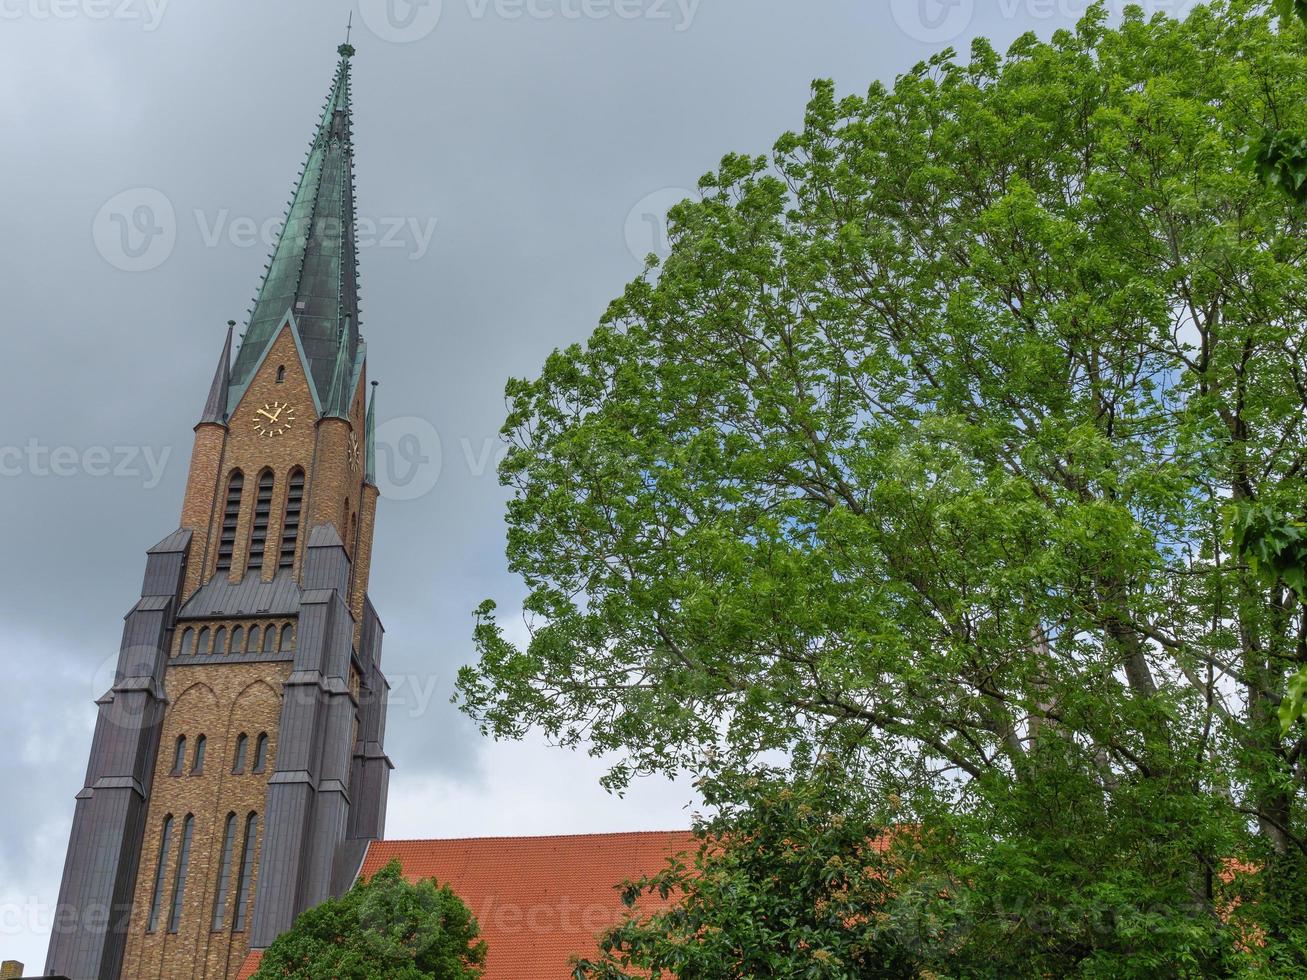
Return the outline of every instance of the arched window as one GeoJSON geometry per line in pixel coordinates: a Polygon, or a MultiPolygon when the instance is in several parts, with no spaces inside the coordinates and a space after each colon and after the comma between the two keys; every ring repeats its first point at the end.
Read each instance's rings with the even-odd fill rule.
{"type": "Polygon", "coordinates": [[[235,774],[241,774],[245,772],[247,750],[248,746],[248,737],[245,733],[241,733],[237,738],[235,754],[232,771],[235,774]]]}
{"type": "Polygon", "coordinates": [[[238,883],[233,920],[233,932],[243,932],[245,928],[246,912],[251,889],[257,828],[257,815],[251,811],[246,820],[240,866],[237,878],[238,883]]]}
{"type": "Polygon", "coordinates": [[[284,569],[293,567],[302,510],[305,478],[303,469],[296,468],[290,475],[282,530],[279,567],[284,569]]]}
{"type": "Polygon", "coordinates": [[[286,376],[286,370],[284,365],[279,365],[276,372],[276,384],[283,384],[286,376]]]}
{"type": "Polygon", "coordinates": [[[222,931],[224,923],[226,902],[228,893],[237,827],[237,815],[233,812],[227,815],[226,819],[211,926],[212,931],[222,931]]]}
{"type": "Polygon", "coordinates": [[[193,648],[195,636],[195,632],[193,628],[188,627],[183,632],[179,649],[179,654],[185,656],[194,652],[193,648]]]}
{"type": "Polygon", "coordinates": [[[231,568],[240,510],[241,497],[243,488],[243,473],[239,470],[234,470],[229,478],[217,558],[217,569],[222,572],[231,568]]]}
{"type": "Polygon", "coordinates": [[[253,773],[262,773],[266,770],[269,739],[267,733],[261,733],[256,742],[256,746],[253,773]]]}
{"type": "Polygon", "coordinates": [[[215,632],[213,646],[213,654],[218,655],[227,653],[227,631],[226,627],[219,627],[215,632]]]}
{"type": "Polygon", "coordinates": [[[195,746],[194,757],[191,769],[191,775],[203,775],[205,758],[207,746],[207,739],[205,735],[201,734],[197,738],[195,746]]]}
{"type": "Polygon", "coordinates": [[[351,513],[349,527],[349,538],[347,542],[347,548],[352,551],[357,537],[357,513],[351,513]]]}
{"type": "Polygon", "coordinates": [[[176,776],[182,775],[184,768],[185,762],[187,741],[185,735],[178,737],[175,744],[175,751],[171,775],[176,776]]]}
{"type": "Polygon", "coordinates": [[[261,633],[259,625],[255,625],[250,628],[249,638],[248,651],[252,653],[257,653],[260,649],[261,633]]]}
{"type": "Polygon", "coordinates": [[[254,517],[252,525],[249,555],[247,566],[249,570],[262,569],[273,494],[274,476],[270,470],[265,470],[259,478],[254,517]]]}
{"type": "Polygon", "coordinates": [[[275,624],[268,624],[264,630],[263,653],[271,653],[275,652],[278,632],[275,624]]]}
{"type": "Polygon", "coordinates": [[[280,635],[279,650],[282,652],[288,652],[294,650],[292,625],[287,624],[282,627],[280,635]]]}
{"type": "Polygon", "coordinates": [[[198,655],[204,655],[210,653],[210,646],[211,636],[209,627],[203,627],[199,633],[195,653],[198,655]]]}
{"type": "Polygon", "coordinates": [[[235,626],[232,631],[231,650],[232,654],[239,654],[244,652],[244,645],[245,641],[244,628],[241,626],[235,626]]]}
{"type": "Polygon", "coordinates": [[[147,932],[153,932],[157,931],[160,908],[160,900],[164,886],[171,845],[171,836],[174,820],[170,813],[164,819],[161,837],[161,844],[157,868],[147,924],[147,932]]]}
{"type": "Polygon", "coordinates": [[[194,828],[194,817],[189,813],[184,820],[179,860],[174,883],[168,932],[174,934],[178,932],[182,910],[194,828]]]}

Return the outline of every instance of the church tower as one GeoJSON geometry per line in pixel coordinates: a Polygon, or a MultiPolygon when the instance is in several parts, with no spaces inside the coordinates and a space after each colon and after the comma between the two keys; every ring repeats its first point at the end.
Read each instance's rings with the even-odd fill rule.
{"type": "Polygon", "coordinates": [[[352,46],[345,45],[281,234],[233,362],[231,326],[197,426],[179,528],[148,552],[141,597],[128,613],[112,688],[101,697],[84,788],[79,792],[45,974],[78,980],[235,978],[248,950],[265,948],[299,913],[350,886],[369,842],[382,838],[390,765],[383,748],[387,683],[380,668],[382,628],[367,592],[378,491],[375,476],[375,394],[368,389],[365,343],[360,333],[350,96],[352,46]]]}

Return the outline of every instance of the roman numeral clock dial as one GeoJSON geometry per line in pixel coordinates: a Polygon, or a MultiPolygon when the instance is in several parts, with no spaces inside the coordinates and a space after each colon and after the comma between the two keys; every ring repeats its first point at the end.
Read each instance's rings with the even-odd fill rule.
{"type": "Polygon", "coordinates": [[[291,426],[295,420],[295,409],[287,403],[274,402],[257,409],[252,418],[253,427],[258,434],[270,438],[283,435],[291,426]]]}

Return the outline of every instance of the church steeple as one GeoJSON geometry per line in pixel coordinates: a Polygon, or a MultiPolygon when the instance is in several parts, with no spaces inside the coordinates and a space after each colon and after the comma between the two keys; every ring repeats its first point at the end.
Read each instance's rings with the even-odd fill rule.
{"type": "Polygon", "coordinates": [[[52,937],[45,975],[106,980],[236,980],[249,949],[265,948],[304,911],[349,886],[341,871],[358,867],[368,843],[383,836],[389,764],[383,746],[387,683],[379,665],[383,631],[368,589],[379,490],[375,483],[375,411],[366,405],[366,347],[359,333],[350,94],[351,45],[346,43],[267,274],[233,361],[235,324],[231,322],[195,434],[178,530],[150,551],[141,596],[128,615],[111,690],[101,698],[85,785],[79,793],[58,907],[77,914],[52,937]]]}
{"type": "Polygon", "coordinates": [[[330,413],[337,362],[343,358],[352,367],[361,359],[359,329],[359,297],[355,219],[351,91],[351,59],[356,50],[347,42],[338,49],[340,58],[327,99],[287,213],[285,223],[251,314],[232,373],[232,384],[238,388],[251,380],[268,346],[289,316],[295,320],[318,403],[330,413]]]}

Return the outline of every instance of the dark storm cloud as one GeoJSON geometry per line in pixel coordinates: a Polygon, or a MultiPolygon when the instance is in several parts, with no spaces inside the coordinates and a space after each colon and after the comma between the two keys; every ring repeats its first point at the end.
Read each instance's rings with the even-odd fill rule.
{"type": "Polygon", "coordinates": [[[527,810],[510,792],[562,754],[487,748],[448,702],[455,670],[471,658],[471,609],[491,595],[508,611],[522,594],[503,566],[502,494],[494,475],[505,378],[534,372],[551,348],[582,339],[661,238],[660,215],[728,151],[765,152],[782,131],[800,125],[811,79],[832,76],[843,91],[860,91],[980,27],[1004,40],[1032,26],[1044,34],[1084,8],[1074,3],[878,0],[362,0],[356,7],[340,0],[0,0],[0,187],[4,196],[0,270],[4,355],[0,360],[0,484],[4,537],[0,602],[10,683],[0,721],[0,779],[12,795],[0,818],[0,954],[43,963],[42,907],[54,901],[73,800],[84,770],[94,707],[140,581],[144,550],[176,527],[194,423],[229,319],[243,320],[329,81],[348,14],[354,13],[356,154],[362,219],[363,324],[390,450],[381,461],[390,492],[379,516],[371,592],[388,630],[383,661],[396,689],[387,742],[396,764],[391,823],[442,834],[478,807],[521,807],[520,818],[487,813],[486,826],[531,833],[547,808],[559,824],[589,830],[666,823],[686,794],[667,787],[663,804],[615,810],[588,784],[527,810]],[[440,799],[457,799],[460,814],[442,816],[440,799]]]}

